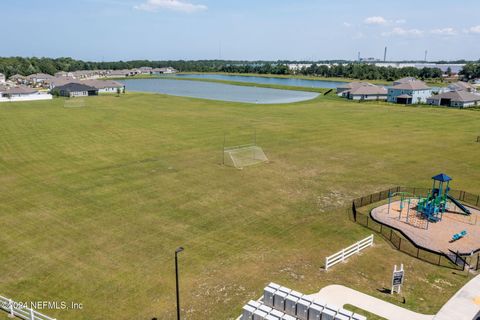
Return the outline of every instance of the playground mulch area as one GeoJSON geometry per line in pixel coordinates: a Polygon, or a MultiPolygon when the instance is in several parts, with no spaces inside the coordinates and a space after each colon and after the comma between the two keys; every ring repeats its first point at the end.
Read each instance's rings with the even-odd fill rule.
{"type": "Polygon", "coordinates": [[[417,200],[412,200],[409,206],[405,201],[402,210],[400,208],[400,201],[392,202],[388,211],[388,204],[373,209],[371,213],[373,217],[378,221],[389,226],[402,230],[407,236],[419,246],[430,249],[437,252],[441,252],[449,254],[449,249],[456,252],[465,253],[471,252],[480,248],[480,210],[469,207],[471,214],[465,215],[452,203],[450,203],[449,211],[445,212],[441,221],[435,223],[429,222],[419,216],[421,215],[416,210],[417,200]],[[452,241],[452,236],[464,230],[468,233],[466,236],[456,241],[452,241]]]}

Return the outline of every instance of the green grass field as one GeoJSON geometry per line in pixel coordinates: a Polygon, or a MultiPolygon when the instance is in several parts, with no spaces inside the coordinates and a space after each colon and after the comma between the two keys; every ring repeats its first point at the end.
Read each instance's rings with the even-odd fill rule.
{"type": "Polygon", "coordinates": [[[21,301],[53,300],[83,303],[83,310],[42,310],[46,314],[62,319],[173,319],[175,314],[174,249],[180,245],[186,248],[180,256],[181,300],[185,319],[231,319],[237,316],[245,303],[260,296],[265,285],[273,281],[305,293],[314,293],[327,284],[343,284],[422,313],[435,313],[467,280],[465,274],[427,264],[398,252],[377,236],[374,247],[327,272],[322,270],[325,257],[370,234],[368,230],[349,221],[346,212],[353,198],[395,185],[430,186],[430,176],[444,171],[454,178],[452,187],[480,194],[480,144],[474,141],[480,133],[480,112],[421,107],[405,107],[375,103],[362,104],[328,97],[287,105],[255,105],[209,101],[150,94],[128,94],[120,97],[104,96],[87,98],[84,108],[64,108],[64,100],[0,104],[0,217],[2,224],[0,235],[0,294],[21,301]],[[270,163],[240,170],[221,166],[223,135],[227,131],[227,144],[249,143],[255,127],[258,141],[270,159],[270,163]],[[380,290],[390,287],[392,265],[405,263],[406,281],[403,291],[407,302],[403,305],[401,297],[384,295],[380,290]]]}

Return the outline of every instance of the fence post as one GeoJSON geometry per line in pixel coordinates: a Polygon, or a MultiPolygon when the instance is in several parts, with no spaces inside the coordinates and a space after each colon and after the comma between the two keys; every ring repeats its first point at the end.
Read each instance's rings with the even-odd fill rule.
{"type": "Polygon", "coordinates": [[[480,195],[477,196],[476,206],[478,206],[480,201],[480,195]]]}
{"type": "Polygon", "coordinates": [[[35,320],[34,312],[33,309],[30,309],[30,320],[35,320]]]}
{"type": "Polygon", "coordinates": [[[356,211],[355,201],[353,201],[352,204],[352,210],[354,221],[355,222],[357,221],[356,216],[357,216],[356,211]]]}
{"type": "Polygon", "coordinates": [[[401,252],[401,246],[402,238],[399,238],[399,248],[398,248],[401,252]]]}
{"type": "Polygon", "coordinates": [[[356,247],[356,253],[358,254],[360,251],[360,242],[357,242],[356,247]]]}
{"type": "Polygon", "coordinates": [[[390,237],[389,239],[391,242],[392,238],[393,229],[390,229],[390,237]]]}
{"type": "Polygon", "coordinates": [[[326,257],[325,260],[325,270],[328,270],[328,257],[326,257]]]}
{"type": "Polygon", "coordinates": [[[345,251],[346,250],[342,249],[342,262],[344,262],[345,258],[345,251]]]}
{"type": "Polygon", "coordinates": [[[417,256],[415,257],[419,258],[419,248],[417,246],[417,256]]]}
{"type": "Polygon", "coordinates": [[[442,255],[439,255],[439,259],[438,264],[440,267],[441,263],[441,259],[442,255]]]}
{"type": "Polygon", "coordinates": [[[368,215],[366,221],[366,226],[369,227],[369,222],[368,224],[369,219],[368,215]]]}

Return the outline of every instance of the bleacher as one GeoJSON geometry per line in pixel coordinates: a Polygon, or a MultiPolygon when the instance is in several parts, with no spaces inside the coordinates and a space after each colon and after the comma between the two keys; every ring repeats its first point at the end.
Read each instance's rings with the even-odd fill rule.
{"type": "Polygon", "coordinates": [[[307,296],[301,293],[271,282],[264,290],[264,294],[261,300],[257,301],[250,300],[243,308],[243,313],[239,320],[366,320],[366,317],[321,301],[314,301],[307,296]]]}

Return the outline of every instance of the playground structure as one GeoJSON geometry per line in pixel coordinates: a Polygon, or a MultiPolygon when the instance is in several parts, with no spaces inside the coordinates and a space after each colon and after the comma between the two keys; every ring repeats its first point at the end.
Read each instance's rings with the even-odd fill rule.
{"type": "MultiPolygon", "coordinates": [[[[418,248],[429,250],[444,254],[455,259],[452,252],[466,256],[471,253],[480,251],[480,237],[476,236],[480,233],[480,195],[469,194],[466,198],[466,191],[450,190],[452,178],[443,173],[432,177],[433,185],[431,189],[413,188],[403,188],[399,187],[383,191],[384,196],[380,193],[360,198],[360,206],[355,205],[355,210],[363,205],[388,199],[388,203],[380,204],[369,212],[371,217],[375,222],[392,228],[400,233],[418,248]]],[[[407,246],[405,241],[401,243],[404,248],[407,246]]],[[[396,247],[400,246],[397,239],[396,247]]],[[[410,246],[410,251],[416,249],[410,246]]],[[[386,235],[391,237],[391,233],[386,235]]]]}
{"type": "Polygon", "coordinates": [[[449,195],[448,193],[450,190],[449,184],[452,178],[445,174],[442,173],[432,177],[433,183],[432,189],[430,193],[427,198],[423,198],[419,199],[417,210],[423,213],[426,219],[427,219],[431,222],[441,221],[444,213],[448,210],[448,199],[452,202],[465,214],[470,215],[470,211],[457,200],[449,195]]]}
{"type": "Polygon", "coordinates": [[[418,200],[413,194],[406,192],[397,192],[393,193],[389,193],[388,212],[389,214],[391,209],[395,206],[391,201],[396,197],[400,196],[399,208],[398,213],[399,211],[398,220],[401,222],[404,216],[405,207],[406,207],[405,218],[405,222],[410,225],[415,226],[413,227],[424,229],[428,228],[428,221],[423,218],[416,208],[418,207],[418,200]]]}
{"type": "Polygon", "coordinates": [[[471,215],[471,211],[456,199],[449,195],[450,188],[449,183],[453,179],[446,174],[442,173],[432,177],[433,186],[426,197],[419,196],[417,197],[407,192],[401,192],[389,193],[388,212],[390,215],[390,210],[392,206],[392,200],[396,197],[400,197],[398,220],[402,221],[404,208],[407,208],[406,213],[405,222],[416,227],[428,229],[429,222],[441,222],[444,214],[446,211],[457,212],[452,210],[451,209],[450,202],[454,204],[464,215],[471,215]]]}

